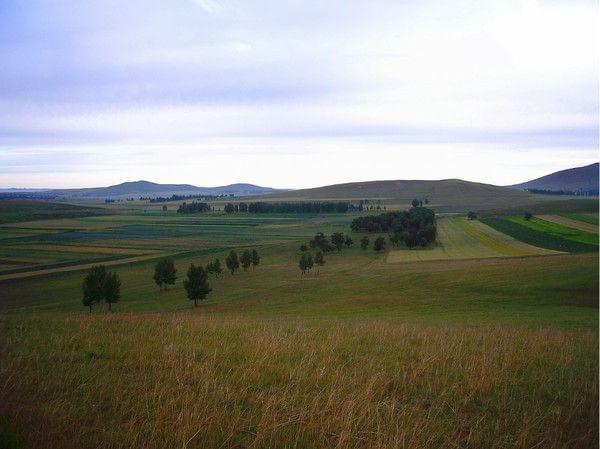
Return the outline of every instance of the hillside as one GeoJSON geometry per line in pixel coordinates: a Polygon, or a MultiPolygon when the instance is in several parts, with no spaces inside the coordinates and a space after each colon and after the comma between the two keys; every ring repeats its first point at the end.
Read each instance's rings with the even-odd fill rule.
{"type": "Polygon", "coordinates": [[[536,179],[512,186],[521,189],[534,189],[554,191],[562,191],[585,192],[598,195],[599,173],[599,164],[595,163],[582,167],[568,169],[556,172],[536,179]]]}
{"type": "Polygon", "coordinates": [[[188,184],[159,184],[147,181],[141,180],[140,181],[128,182],[106,187],[73,189],[59,189],[46,192],[60,198],[108,198],[141,197],[147,197],[170,196],[174,194],[181,195],[193,195],[197,194],[216,195],[233,195],[237,196],[258,195],[262,195],[268,193],[280,192],[281,190],[249,184],[233,184],[225,186],[211,187],[199,187],[188,184]]]}
{"type": "Polygon", "coordinates": [[[369,199],[382,200],[384,204],[409,205],[413,198],[427,199],[430,207],[434,208],[437,212],[465,212],[469,210],[499,209],[517,206],[523,206],[533,203],[532,194],[511,188],[471,182],[455,179],[434,181],[414,180],[379,181],[361,182],[333,185],[317,188],[305,189],[262,196],[261,199],[272,201],[332,200],[347,199],[352,200],[369,199]]]}

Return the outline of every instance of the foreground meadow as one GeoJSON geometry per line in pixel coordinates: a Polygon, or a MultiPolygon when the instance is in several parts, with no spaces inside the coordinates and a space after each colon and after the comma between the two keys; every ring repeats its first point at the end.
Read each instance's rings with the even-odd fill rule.
{"type": "Polygon", "coordinates": [[[459,447],[468,448],[588,448],[597,446],[598,422],[597,333],[494,327],[423,327],[377,321],[358,323],[317,321],[302,319],[259,320],[241,316],[224,318],[174,313],[149,315],[11,317],[0,320],[2,336],[0,410],[25,430],[22,437],[25,447],[72,448],[255,447],[420,448],[459,447]]]}

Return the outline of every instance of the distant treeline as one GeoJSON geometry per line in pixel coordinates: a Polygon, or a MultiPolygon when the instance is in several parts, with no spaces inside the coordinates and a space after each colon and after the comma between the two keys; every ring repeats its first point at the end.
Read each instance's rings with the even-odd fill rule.
{"type": "Polygon", "coordinates": [[[212,207],[208,203],[202,202],[195,202],[189,203],[183,202],[179,207],[177,211],[179,213],[197,213],[208,212],[212,210],[212,207]]]}
{"type": "Polygon", "coordinates": [[[253,202],[248,205],[248,212],[253,213],[313,213],[317,214],[324,213],[345,213],[351,210],[354,210],[354,206],[350,203],[346,202],[279,202],[275,203],[259,202],[253,202]]]}
{"type": "Polygon", "coordinates": [[[579,190],[551,190],[528,188],[530,189],[526,189],[528,192],[536,194],[553,195],[560,195],[581,196],[598,196],[599,192],[599,189],[579,190]]]}
{"type": "Polygon", "coordinates": [[[390,212],[378,215],[374,215],[359,217],[353,220],[351,224],[351,230],[358,232],[373,232],[379,233],[383,232],[390,233],[390,240],[396,244],[403,243],[410,248],[417,246],[424,246],[435,241],[437,231],[434,211],[424,207],[413,207],[408,211],[394,212],[390,212]]]}
{"type": "Polygon", "coordinates": [[[195,194],[187,195],[180,195],[174,194],[169,197],[156,197],[140,198],[140,200],[147,200],[151,203],[155,203],[175,201],[179,201],[189,199],[199,199],[207,201],[211,200],[220,199],[227,197],[233,197],[233,194],[209,195],[204,194],[200,195],[195,194]]]}

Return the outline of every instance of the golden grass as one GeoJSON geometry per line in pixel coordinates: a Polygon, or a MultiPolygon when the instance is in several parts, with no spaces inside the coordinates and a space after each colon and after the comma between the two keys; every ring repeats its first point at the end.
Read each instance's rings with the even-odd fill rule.
{"type": "Polygon", "coordinates": [[[598,446],[598,333],[574,333],[553,329],[453,328],[416,327],[377,321],[357,323],[206,318],[201,309],[189,314],[91,316],[3,317],[0,321],[2,343],[0,354],[0,411],[24,430],[25,447],[60,448],[298,448],[590,448],[598,446]]]}
{"type": "Polygon", "coordinates": [[[558,215],[538,215],[537,217],[547,221],[568,227],[576,229],[583,231],[598,234],[600,229],[596,225],[572,219],[558,215]]]}

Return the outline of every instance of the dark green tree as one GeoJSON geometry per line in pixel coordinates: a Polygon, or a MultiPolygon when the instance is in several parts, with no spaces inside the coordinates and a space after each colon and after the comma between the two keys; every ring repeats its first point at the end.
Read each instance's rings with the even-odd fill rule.
{"type": "Polygon", "coordinates": [[[216,258],[214,262],[213,263],[213,272],[215,273],[216,277],[219,277],[221,274],[223,270],[222,271],[222,266],[219,258],[216,258]]]}
{"type": "Polygon", "coordinates": [[[260,264],[260,260],[261,258],[257,251],[254,248],[252,251],[251,257],[252,255],[252,265],[253,269],[260,264]]]}
{"type": "Polygon", "coordinates": [[[204,267],[191,264],[187,273],[187,279],[184,280],[184,287],[187,293],[188,300],[194,300],[194,307],[197,307],[199,300],[204,300],[211,291],[208,280],[208,274],[204,267]]]}
{"type": "Polygon", "coordinates": [[[342,248],[344,244],[345,238],[344,239],[344,234],[340,232],[336,232],[332,234],[331,238],[331,242],[335,247],[339,252],[342,248]]]}
{"type": "Polygon", "coordinates": [[[107,272],[106,267],[102,265],[92,267],[84,279],[82,288],[83,292],[83,296],[82,301],[83,305],[89,307],[89,311],[91,314],[93,304],[98,303],[104,299],[105,291],[105,280],[107,276],[107,272]]]}
{"type": "Polygon", "coordinates": [[[532,217],[533,219],[533,214],[529,212],[527,212],[524,214],[524,218],[526,221],[530,221],[532,217]]]}
{"type": "Polygon", "coordinates": [[[109,313],[112,309],[112,304],[119,302],[120,296],[121,298],[120,292],[121,282],[119,277],[116,272],[109,272],[106,276],[104,283],[104,300],[108,303],[109,313]]]}
{"type": "Polygon", "coordinates": [[[314,264],[313,258],[311,253],[306,253],[306,266],[308,271],[309,271],[313,268],[314,264]]]}
{"type": "Polygon", "coordinates": [[[309,249],[308,246],[306,244],[302,244],[299,248],[301,252],[309,251],[307,250],[309,249]]]}
{"type": "Polygon", "coordinates": [[[237,253],[233,250],[232,249],[226,259],[226,265],[228,269],[231,273],[231,275],[234,275],[236,270],[239,269],[240,264],[239,259],[237,253]]]}
{"type": "Polygon", "coordinates": [[[353,242],[352,238],[348,235],[346,235],[344,242],[345,246],[349,248],[353,245],[354,242],[353,242]]]}
{"type": "Polygon", "coordinates": [[[415,198],[416,199],[413,199],[411,203],[412,205],[412,207],[419,207],[420,202],[419,201],[419,200],[415,198]]]}
{"type": "MultiPolygon", "coordinates": [[[[319,268],[321,267],[325,264],[325,260],[324,257],[323,252],[319,251],[317,251],[315,255],[315,263],[319,268]]],[[[319,269],[318,269],[317,274],[319,271],[319,269]]]]}
{"type": "Polygon", "coordinates": [[[252,264],[252,256],[250,252],[251,251],[245,250],[242,254],[241,258],[240,259],[244,271],[248,270],[252,264]]]}
{"type": "Polygon", "coordinates": [[[167,290],[167,284],[174,285],[177,278],[177,271],[175,267],[173,259],[161,259],[155,266],[155,270],[153,278],[156,284],[159,286],[160,290],[164,289],[167,290]]]}
{"type": "Polygon", "coordinates": [[[169,209],[168,208],[167,205],[163,205],[162,207],[162,211],[165,212],[169,209]]]}
{"type": "Polygon", "coordinates": [[[227,204],[226,204],[224,208],[224,212],[228,214],[235,212],[235,207],[233,204],[229,203],[227,204]]]}
{"type": "Polygon", "coordinates": [[[379,252],[385,249],[385,238],[381,237],[379,237],[375,240],[374,245],[374,250],[379,252]]]}
{"type": "Polygon", "coordinates": [[[299,261],[299,267],[303,275],[305,274],[307,269],[308,269],[308,263],[307,254],[309,253],[302,253],[301,257],[299,261]]]}
{"type": "Polygon", "coordinates": [[[477,214],[473,211],[469,211],[467,215],[467,218],[470,220],[475,220],[477,218],[477,214]]]}
{"type": "Polygon", "coordinates": [[[367,236],[363,236],[360,241],[360,245],[362,250],[366,250],[369,244],[369,239],[367,236]]]}

